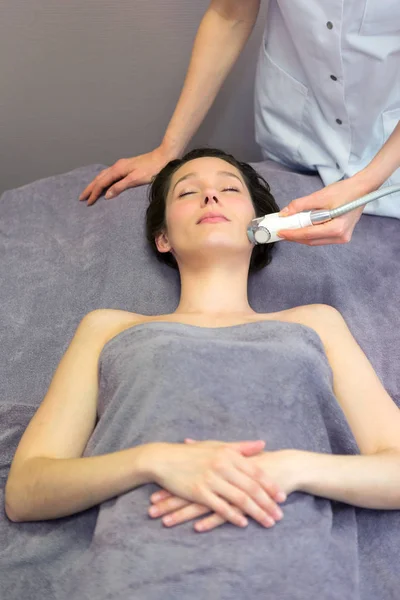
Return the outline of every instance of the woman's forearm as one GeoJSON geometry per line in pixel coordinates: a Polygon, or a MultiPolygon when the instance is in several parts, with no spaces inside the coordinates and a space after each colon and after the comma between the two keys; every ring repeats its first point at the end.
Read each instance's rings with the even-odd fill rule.
{"type": "Polygon", "coordinates": [[[352,455],[348,456],[323,454],[293,450],[294,469],[297,474],[296,490],[361,507],[375,509],[400,509],[400,452],[396,450],[387,450],[371,455],[352,455]]]}
{"type": "Polygon", "coordinates": [[[145,459],[146,449],[149,444],[99,456],[67,459],[37,457],[27,460],[16,474],[11,471],[6,486],[6,495],[5,500],[7,517],[16,522],[53,519],[77,513],[92,507],[141,485],[150,482],[149,469],[145,459]]]}
{"type": "Polygon", "coordinates": [[[400,167],[400,121],[389,138],[368,165],[363,170],[356,174],[356,178],[363,182],[366,186],[367,191],[365,193],[378,189],[393,173],[396,169],[400,167]]]}
{"type": "Polygon", "coordinates": [[[251,33],[257,18],[259,4],[253,0],[247,4],[236,3],[238,8],[227,14],[221,14],[211,6],[204,15],[195,40],[188,70],[181,94],[161,145],[175,156],[181,154],[199,127],[211,106],[228,74],[238,58],[251,33]]]}

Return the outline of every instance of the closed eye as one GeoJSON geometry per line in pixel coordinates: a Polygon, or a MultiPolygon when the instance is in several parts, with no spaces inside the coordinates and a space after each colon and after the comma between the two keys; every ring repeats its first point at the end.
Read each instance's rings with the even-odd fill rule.
{"type": "MultiPolygon", "coordinates": [[[[236,188],[225,188],[221,191],[225,192],[226,191],[230,191],[239,192],[240,190],[236,188]]],[[[180,193],[178,197],[182,197],[195,193],[194,191],[190,191],[188,192],[180,193]]]]}

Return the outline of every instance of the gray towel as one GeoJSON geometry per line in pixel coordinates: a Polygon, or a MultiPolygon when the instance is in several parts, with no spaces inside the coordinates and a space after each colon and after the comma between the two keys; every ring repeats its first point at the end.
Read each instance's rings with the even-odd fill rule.
{"type": "MultiPolygon", "coordinates": [[[[299,324],[280,321],[261,321],[222,328],[204,328],[185,324],[158,322],[140,324],[120,333],[105,345],[99,361],[100,384],[97,425],[84,452],[84,456],[98,455],[154,441],[181,442],[187,437],[232,441],[246,439],[265,439],[268,450],[291,448],[324,453],[358,453],[357,446],[332,389],[332,373],[320,338],[313,329],[299,324]]],[[[354,600],[359,598],[358,549],[355,507],[298,492],[291,494],[284,505],[284,519],[269,530],[250,519],[248,528],[242,529],[228,523],[206,534],[195,533],[192,522],[169,529],[147,516],[150,495],[159,487],[151,483],[101,504],[90,546],[73,565],[69,564],[57,583],[56,597],[77,599],[194,600],[295,599],[354,600]]]]}

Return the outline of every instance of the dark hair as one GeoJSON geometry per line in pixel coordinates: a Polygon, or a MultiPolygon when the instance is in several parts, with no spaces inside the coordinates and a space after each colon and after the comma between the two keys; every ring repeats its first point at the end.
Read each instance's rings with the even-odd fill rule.
{"type": "MultiPolygon", "coordinates": [[[[155,238],[167,229],[165,216],[166,200],[173,174],[183,165],[187,162],[198,158],[207,157],[219,158],[229,163],[238,169],[243,177],[250,194],[257,218],[280,210],[273,196],[270,192],[270,187],[266,180],[247,163],[238,161],[231,155],[221,150],[212,148],[199,148],[186,153],[182,159],[175,159],[171,161],[155,176],[149,189],[149,205],[146,212],[146,237],[159,260],[178,270],[178,265],[172,252],[160,253],[157,248],[155,238]]],[[[275,243],[269,244],[256,244],[253,249],[249,267],[249,273],[256,272],[268,265],[272,259],[272,250],[275,243]]]]}

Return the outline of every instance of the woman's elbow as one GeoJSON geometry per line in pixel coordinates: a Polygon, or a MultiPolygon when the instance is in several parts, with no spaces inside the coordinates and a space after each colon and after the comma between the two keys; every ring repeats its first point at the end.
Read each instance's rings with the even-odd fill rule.
{"type": "Polygon", "coordinates": [[[16,523],[20,522],[24,521],[23,520],[17,517],[8,503],[6,501],[5,506],[5,511],[7,518],[11,521],[16,523]]]}
{"type": "Polygon", "coordinates": [[[21,522],[28,521],[29,519],[25,517],[22,513],[20,504],[17,500],[21,498],[21,490],[16,488],[15,483],[8,478],[5,489],[5,513],[9,520],[16,523],[21,522]]]}
{"type": "Polygon", "coordinates": [[[4,510],[5,508],[5,513],[8,519],[13,522],[21,522],[21,520],[17,514],[14,508],[12,503],[9,498],[9,495],[6,491],[5,499],[5,503],[4,510]]]}

